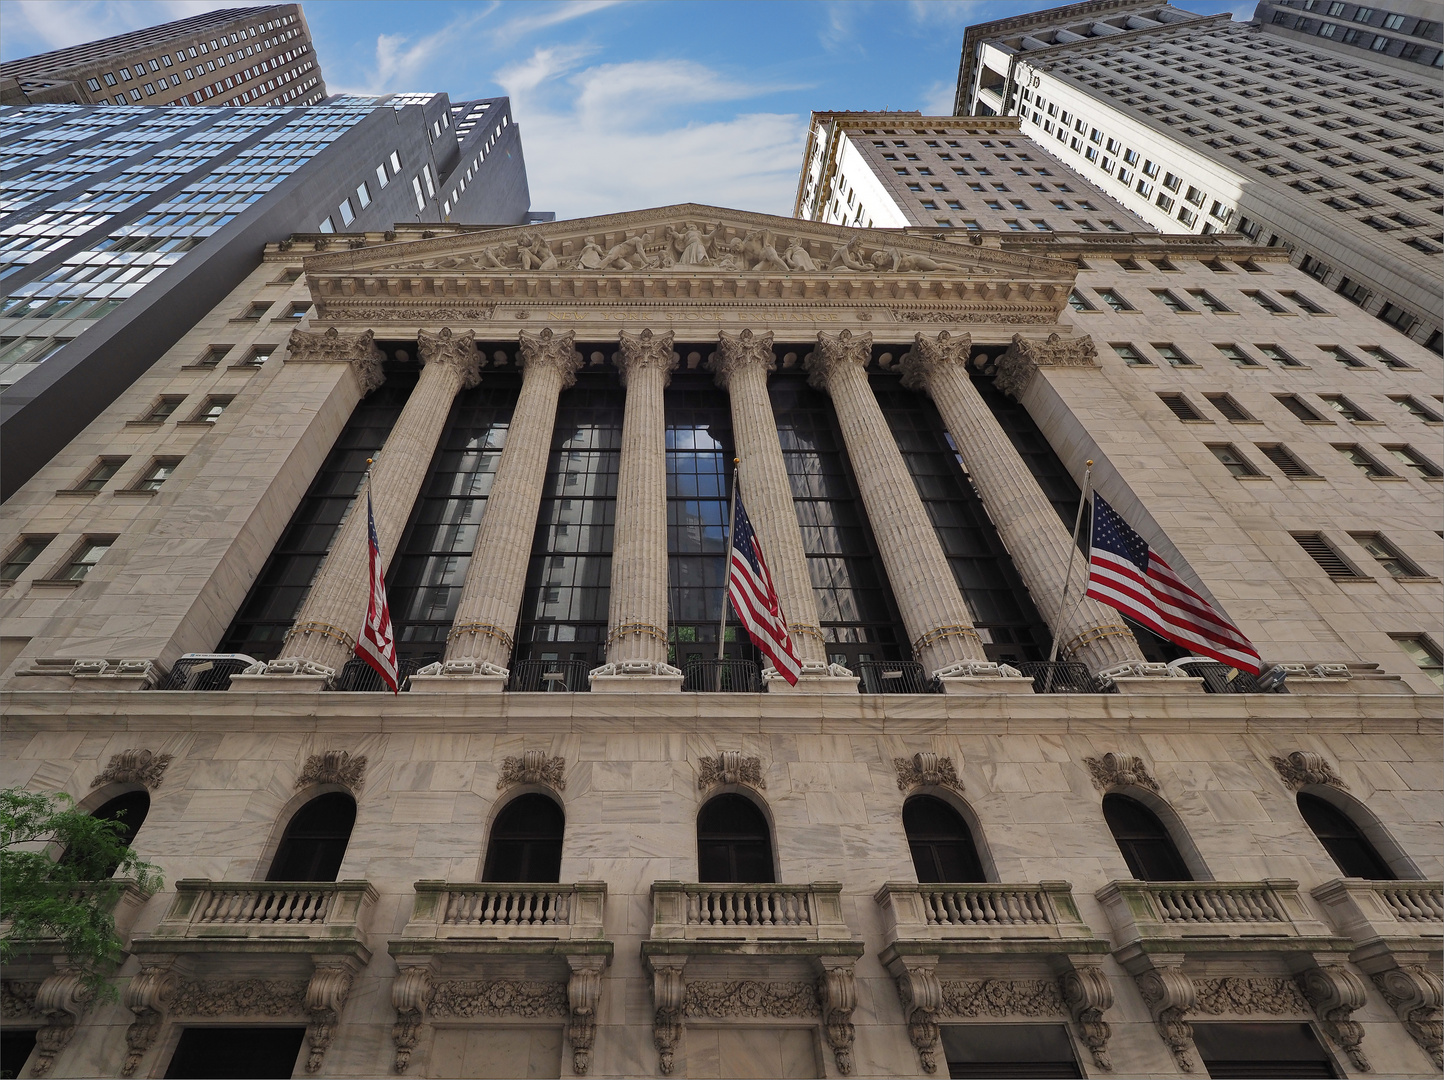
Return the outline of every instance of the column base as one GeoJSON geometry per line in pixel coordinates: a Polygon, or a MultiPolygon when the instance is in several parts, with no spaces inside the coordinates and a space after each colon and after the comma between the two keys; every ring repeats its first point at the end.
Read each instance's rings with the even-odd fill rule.
{"type": "Polygon", "coordinates": [[[1116,676],[1111,679],[1119,694],[1157,694],[1176,695],[1202,692],[1203,678],[1189,677],[1116,676]]]}
{"type": "Polygon", "coordinates": [[[1034,692],[1034,681],[1032,677],[1012,676],[962,676],[960,677],[942,677],[938,679],[944,694],[1030,694],[1034,692]]]}
{"type": "Polygon", "coordinates": [[[267,693],[317,693],[327,690],[331,681],[330,677],[321,675],[238,675],[231,676],[230,690],[267,693]]]}
{"type": "Polygon", "coordinates": [[[661,693],[680,692],[683,681],[683,676],[653,675],[598,675],[590,677],[591,691],[595,693],[661,693]]]}
{"type": "Polygon", "coordinates": [[[805,672],[799,676],[797,686],[792,686],[779,675],[764,676],[764,688],[767,693],[853,694],[859,693],[860,678],[856,676],[817,675],[805,672]]]}
{"type": "Polygon", "coordinates": [[[505,691],[509,680],[507,676],[486,674],[480,675],[427,675],[415,674],[410,677],[409,685],[411,693],[430,694],[491,693],[501,693],[505,691]]]}

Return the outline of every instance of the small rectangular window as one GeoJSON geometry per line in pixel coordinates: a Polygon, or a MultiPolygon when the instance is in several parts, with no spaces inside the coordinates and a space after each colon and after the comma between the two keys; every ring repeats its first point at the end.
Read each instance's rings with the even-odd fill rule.
{"type": "Polygon", "coordinates": [[[383,189],[389,184],[389,177],[384,163],[376,166],[376,172],[379,188],[383,189]]]}
{"type": "Polygon", "coordinates": [[[1401,649],[1416,665],[1424,673],[1437,685],[1444,689],[1444,661],[1438,648],[1428,637],[1421,635],[1397,636],[1395,640],[1401,649]]]}
{"type": "Polygon", "coordinates": [[[1255,347],[1268,359],[1273,361],[1282,367],[1301,367],[1305,366],[1279,345],[1271,344],[1256,344],[1255,347]]]}
{"type": "Polygon", "coordinates": [[[128,459],[124,457],[102,459],[73,490],[94,492],[102,490],[110,479],[114,477],[128,459]]]}
{"type": "Polygon", "coordinates": [[[1425,479],[1437,479],[1442,475],[1440,467],[1425,457],[1411,446],[1407,445],[1386,445],[1385,449],[1408,470],[1425,479]]]}
{"type": "Polygon", "coordinates": [[[1293,479],[1309,477],[1315,475],[1283,445],[1275,443],[1273,444],[1256,444],[1257,449],[1266,457],[1287,477],[1293,479]]]}
{"type": "Polygon", "coordinates": [[[1287,314],[1286,309],[1258,290],[1248,290],[1243,294],[1265,311],[1275,315],[1287,314]]]}
{"type": "Polygon", "coordinates": [[[1343,580],[1356,580],[1365,576],[1356,570],[1334,547],[1321,533],[1317,532],[1292,533],[1297,543],[1331,578],[1343,580]]]}
{"type": "Polygon", "coordinates": [[[1227,419],[1233,422],[1256,422],[1254,418],[1245,410],[1229,395],[1225,393],[1211,393],[1205,395],[1206,399],[1227,419]]]}
{"type": "Polygon", "coordinates": [[[1345,367],[1353,369],[1367,369],[1368,365],[1353,355],[1347,350],[1340,346],[1319,346],[1320,351],[1345,367]]]}
{"type": "Polygon", "coordinates": [[[1162,289],[1151,290],[1154,296],[1166,307],[1171,311],[1177,313],[1191,313],[1192,309],[1170,290],[1162,289]]]}
{"type": "Polygon", "coordinates": [[[1189,367],[1198,366],[1179,347],[1171,343],[1153,343],[1154,350],[1173,367],[1189,367]]]}
{"type": "Polygon", "coordinates": [[[426,202],[419,177],[413,177],[412,183],[415,200],[419,211],[425,212],[426,202]]]}
{"type": "Polygon", "coordinates": [[[1097,310],[1077,289],[1070,291],[1069,300],[1070,307],[1075,311],[1082,312],[1091,312],[1097,310]]]}
{"type": "Polygon", "coordinates": [[[1413,366],[1395,356],[1379,346],[1362,346],[1361,351],[1370,356],[1385,366],[1397,370],[1412,370],[1413,366]]]}
{"type": "Polygon", "coordinates": [[[1391,396],[1391,400],[1398,404],[1412,415],[1423,422],[1432,424],[1444,422],[1444,417],[1417,399],[1411,396],[1391,396]]]}
{"type": "Polygon", "coordinates": [[[168,419],[185,400],[184,396],[169,395],[159,399],[146,414],[142,416],[138,422],[143,423],[160,423],[168,419]]]}
{"type": "Polygon", "coordinates": [[[230,395],[224,396],[211,396],[207,398],[203,406],[192,418],[192,423],[199,423],[214,424],[219,418],[233,399],[230,395]]]}
{"type": "Polygon", "coordinates": [[[355,212],[353,206],[349,197],[342,200],[338,207],[338,211],[341,217],[343,223],[343,227],[351,225],[355,219],[355,212]]]}
{"type": "Polygon", "coordinates": [[[1355,405],[1345,396],[1338,394],[1320,394],[1321,399],[1332,409],[1348,420],[1356,422],[1372,422],[1373,418],[1355,405]]]}
{"type": "Polygon", "coordinates": [[[1373,557],[1392,577],[1399,578],[1421,577],[1425,576],[1422,571],[1380,534],[1374,533],[1350,533],[1351,537],[1373,557]]]}
{"type": "Polygon", "coordinates": [[[1303,294],[1292,290],[1281,290],[1280,294],[1310,315],[1328,315],[1329,312],[1303,294]]]}
{"type": "Polygon", "coordinates": [[[388,160],[390,165],[391,172],[393,176],[398,175],[402,169],[402,163],[398,152],[394,151],[389,156],[388,160]]]}
{"type": "Polygon", "coordinates": [[[1179,420],[1187,422],[1197,422],[1205,419],[1182,393],[1159,393],[1159,398],[1179,420]]]}
{"type": "Polygon", "coordinates": [[[1277,394],[1274,398],[1297,418],[1307,423],[1326,423],[1331,422],[1311,408],[1302,398],[1294,394],[1277,394]]]}
{"type": "Polygon", "coordinates": [[[1254,466],[1231,444],[1209,444],[1208,448],[1232,475],[1236,477],[1256,477],[1262,475],[1258,469],[1254,466]]]}
{"type": "Polygon", "coordinates": [[[1101,289],[1096,291],[1101,300],[1117,313],[1130,312],[1135,309],[1116,291],[1111,289],[1101,289]]]}
{"type": "Polygon", "coordinates": [[[107,537],[92,537],[84,540],[61,571],[62,580],[84,580],[113,544],[115,538],[107,537]]]}
{"type": "Polygon", "coordinates": [[[1231,343],[1215,344],[1215,349],[1226,358],[1239,367],[1262,367],[1259,363],[1251,357],[1238,345],[1231,343]]]}
{"type": "Polygon", "coordinates": [[[14,581],[34,562],[54,538],[53,534],[52,535],[22,536],[0,567],[0,581],[14,581]]]}
{"type": "Polygon", "coordinates": [[[290,304],[285,317],[292,320],[299,320],[305,317],[312,307],[309,301],[297,301],[290,304]]]}
{"type": "Polygon", "coordinates": [[[179,458],[157,458],[136,483],[133,490],[142,491],[158,491],[172,474],[180,462],[179,458]]]}
{"type": "Polygon", "coordinates": [[[1130,366],[1151,366],[1149,361],[1131,344],[1125,343],[1112,343],[1111,346],[1119,357],[1130,366]]]}
{"type": "Polygon", "coordinates": [[[359,206],[363,210],[371,204],[371,197],[368,184],[363,180],[358,186],[356,190],[356,195],[359,206]]]}
{"type": "Polygon", "coordinates": [[[1385,468],[1370,455],[1356,444],[1335,444],[1335,448],[1352,464],[1367,476],[1371,478],[1391,477],[1395,475],[1385,468]]]}
{"type": "Polygon", "coordinates": [[[1200,306],[1213,313],[1231,313],[1231,309],[1215,298],[1211,293],[1201,289],[1190,289],[1189,293],[1200,306]]]}

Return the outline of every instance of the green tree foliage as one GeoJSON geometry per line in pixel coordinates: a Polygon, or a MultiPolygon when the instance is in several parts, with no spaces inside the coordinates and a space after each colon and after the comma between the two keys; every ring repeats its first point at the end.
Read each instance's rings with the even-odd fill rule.
{"type": "Polygon", "coordinates": [[[157,867],[139,859],[123,839],[123,822],[101,820],[77,809],[68,794],[0,789],[0,923],[5,923],[0,941],[0,963],[7,963],[38,943],[57,943],[80,972],[87,990],[102,1000],[117,996],[107,977],[121,958],[122,943],[116,931],[113,913],[125,879],[133,880],[144,892],[155,892],[163,883],[157,867]]]}

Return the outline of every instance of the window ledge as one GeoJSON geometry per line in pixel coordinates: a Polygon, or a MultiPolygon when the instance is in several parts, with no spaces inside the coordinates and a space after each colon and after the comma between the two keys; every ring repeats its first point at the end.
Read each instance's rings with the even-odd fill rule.
{"type": "Polygon", "coordinates": [[[199,420],[183,420],[176,423],[176,427],[197,428],[210,428],[215,426],[215,421],[199,420]]]}
{"type": "Polygon", "coordinates": [[[120,496],[139,496],[148,497],[153,496],[157,493],[158,489],[121,488],[115,490],[113,494],[120,496]]]}
{"type": "Polygon", "coordinates": [[[1200,417],[1202,418],[1190,419],[1181,419],[1181,422],[1186,424],[1201,425],[1212,425],[1216,422],[1210,419],[1200,417]]]}
{"type": "Polygon", "coordinates": [[[1295,482],[1310,482],[1327,481],[1327,477],[1319,475],[1306,475],[1302,476],[1288,477],[1295,482]]]}
{"type": "Polygon", "coordinates": [[[1360,575],[1356,576],[1340,577],[1331,576],[1330,580],[1340,584],[1351,583],[1362,583],[1379,584],[1375,578],[1365,575],[1360,575]]]}
{"type": "Polygon", "coordinates": [[[1405,583],[1437,584],[1440,583],[1441,578],[1431,575],[1409,575],[1393,577],[1393,581],[1405,583]]]}
{"type": "Polygon", "coordinates": [[[1356,426],[1385,426],[1384,422],[1376,420],[1352,420],[1351,423],[1356,426]]]}
{"type": "MultiPolygon", "coordinates": [[[[1377,482],[1407,482],[1408,478],[1401,476],[1388,475],[1386,476],[1371,476],[1370,479],[1377,482]]],[[[1437,480],[1439,478],[1424,478],[1427,479],[1433,479],[1437,480]]]]}
{"type": "Polygon", "coordinates": [[[1273,477],[1264,474],[1258,475],[1235,475],[1235,479],[1241,481],[1260,481],[1273,482],[1273,477]]]}
{"type": "Polygon", "coordinates": [[[69,489],[56,489],[55,494],[62,496],[74,496],[93,497],[101,492],[98,491],[85,489],[71,488],[69,489]]]}
{"type": "Polygon", "coordinates": [[[264,364],[259,364],[247,362],[237,362],[227,366],[225,370],[232,371],[242,370],[243,371],[260,371],[264,364]]]}
{"type": "Polygon", "coordinates": [[[1332,420],[1322,419],[1316,419],[1312,420],[1303,420],[1300,422],[1307,424],[1317,426],[1332,426],[1336,424],[1336,422],[1332,420]]]}
{"type": "Polygon", "coordinates": [[[1247,419],[1230,420],[1229,423],[1236,425],[1261,425],[1265,422],[1252,418],[1247,419]]]}
{"type": "Polygon", "coordinates": [[[164,421],[156,420],[130,420],[125,423],[126,428],[133,428],[156,429],[160,427],[164,421]]]}
{"type": "Polygon", "coordinates": [[[77,587],[83,583],[85,579],[68,579],[38,578],[31,581],[31,586],[51,586],[72,588],[77,587]]]}
{"type": "Polygon", "coordinates": [[[212,371],[218,368],[218,363],[190,363],[182,366],[180,370],[185,371],[212,371]]]}

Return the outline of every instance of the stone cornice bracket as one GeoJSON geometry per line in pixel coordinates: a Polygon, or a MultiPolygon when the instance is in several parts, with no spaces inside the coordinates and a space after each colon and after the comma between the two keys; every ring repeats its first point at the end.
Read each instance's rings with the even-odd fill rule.
{"type": "Polygon", "coordinates": [[[443,327],[438,333],[432,333],[423,329],[418,331],[418,352],[424,365],[440,364],[456,368],[462,375],[461,389],[472,389],[480,383],[480,369],[485,363],[485,358],[478,349],[475,340],[475,332],[470,330],[457,334],[448,327],[443,327]]]}
{"type": "Polygon", "coordinates": [[[818,962],[823,970],[818,980],[817,991],[825,1038],[833,1052],[838,1072],[844,1076],[851,1076],[854,1066],[852,1051],[855,1038],[855,1027],[851,1019],[857,1004],[857,992],[853,959],[842,957],[819,957],[818,962]]]}
{"type": "Polygon", "coordinates": [[[1068,1008],[1080,1041],[1089,1049],[1094,1063],[1099,1069],[1113,1071],[1107,1043],[1111,1036],[1111,1027],[1102,1015],[1115,1003],[1111,981],[1096,958],[1091,962],[1083,957],[1070,957],[1070,968],[1061,974],[1058,981],[1059,992],[1068,1008]]]}
{"type": "Polygon", "coordinates": [[[740,784],[764,791],[766,787],[762,761],[759,757],[745,755],[740,751],[722,751],[716,755],[703,758],[699,763],[697,789],[705,791],[721,784],[740,784]]]}
{"type": "Polygon", "coordinates": [[[1363,1007],[1367,999],[1366,989],[1363,979],[1344,963],[1336,959],[1318,958],[1312,965],[1296,975],[1296,983],[1316,1014],[1324,1031],[1346,1054],[1355,1068],[1364,1072],[1373,1071],[1361,1047],[1365,1032],[1363,1026],[1351,1018],[1354,1011],[1363,1007]]]}
{"type": "Polygon", "coordinates": [[[1180,1071],[1191,1073],[1195,1071],[1193,1032],[1191,1024],[1186,1019],[1186,1013],[1196,1005],[1196,991],[1192,980],[1179,963],[1170,962],[1159,956],[1149,968],[1135,975],[1135,981],[1161,1035],[1174,1057],[1180,1071]]]}
{"type": "Polygon", "coordinates": [[[955,337],[945,330],[939,333],[934,341],[921,332],[917,333],[912,348],[901,358],[902,382],[906,388],[930,391],[930,382],[939,369],[949,366],[956,366],[963,377],[967,377],[967,367],[971,349],[971,334],[965,334],[955,337]]]}
{"type": "Polygon", "coordinates": [[[566,784],[564,776],[565,762],[562,757],[548,757],[545,751],[533,749],[524,751],[521,757],[508,756],[503,760],[496,785],[498,792],[519,784],[534,784],[548,786],[559,792],[565,790],[566,784]]]}
{"type": "Polygon", "coordinates": [[[134,1076],[144,1056],[154,1044],[165,1018],[165,1009],[176,984],[174,955],[152,960],[142,959],[140,971],[129,980],[123,995],[123,1004],[134,1014],[135,1018],[126,1031],[127,1052],[120,1076],[128,1078],[134,1076]]]}
{"type": "Polygon", "coordinates": [[[151,791],[160,786],[164,773],[174,757],[170,754],[157,754],[145,749],[129,749],[111,757],[108,766],[91,780],[90,787],[94,788],[107,783],[138,783],[151,791]]]}
{"type": "Polygon", "coordinates": [[[409,1066],[411,1056],[416,1047],[434,991],[430,966],[407,964],[401,966],[391,988],[392,1003],[397,1013],[397,1021],[393,1026],[392,1035],[395,1048],[393,1071],[399,1075],[405,1074],[409,1066]]]}
{"type": "Polygon", "coordinates": [[[963,793],[963,783],[957,773],[953,758],[930,752],[919,752],[908,758],[898,757],[893,759],[897,774],[897,785],[900,791],[908,792],[921,786],[942,787],[947,788],[959,794],[963,793]]]}
{"type": "Polygon", "coordinates": [[[354,795],[360,791],[367,765],[367,757],[363,755],[352,755],[347,751],[330,750],[309,756],[295,782],[294,788],[298,790],[310,785],[323,784],[336,784],[347,788],[354,795]]]}
{"type": "Polygon", "coordinates": [[[1093,785],[1100,793],[1122,787],[1139,787],[1158,794],[1160,786],[1152,776],[1145,762],[1139,756],[1109,752],[1100,758],[1090,757],[1083,759],[1089,771],[1093,785]]]}
{"type": "Polygon", "coordinates": [[[896,974],[897,984],[910,1039],[918,1054],[922,1070],[929,1075],[937,1072],[937,1053],[940,1035],[937,1016],[943,1005],[943,991],[934,966],[926,963],[912,963],[896,974]]]}
{"type": "Polygon", "coordinates": [[[315,1073],[321,1068],[327,1050],[332,1043],[337,1025],[354,980],[353,959],[321,960],[306,986],[305,1007],[310,1023],[308,1030],[309,1051],[306,1069],[307,1073],[315,1073]]]}
{"type": "Polygon", "coordinates": [[[33,1006],[43,1019],[43,1025],[36,1033],[36,1051],[30,1074],[38,1078],[47,1075],[57,1055],[69,1045],[78,1022],[90,1003],[91,995],[86,991],[79,972],[69,967],[62,967],[40,983],[33,1006]]]}
{"type": "Polygon", "coordinates": [[[575,385],[577,372],[585,365],[585,358],[575,347],[575,331],[566,331],[559,334],[548,327],[537,333],[519,331],[518,365],[524,370],[534,366],[550,366],[562,374],[562,390],[575,385]]]}
{"type": "Polygon", "coordinates": [[[661,370],[664,374],[664,386],[670,381],[670,373],[677,366],[678,360],[673,348],[675,335],[671,330],[657,335],[649,327],[635,335],[622,330],[619,337],[619,351],[615,357],[615,362],[621,373],[621,383],[625,386],[632,371],[653,368],[661,370]]]}
{"type": "Polygon", "coordinates": [[[854,335],[850,330],[844,329],[838,334],[831,334],[821,331],[817,333],[817,347],[805,360],[810,385],[830,392],[830,382],[837,371],[849,365],[865,370],[870,360],[873,340],[871,332],[854,335]]]}
{"type": "Polygon", "coordinates": [[[1090,336],[1064,340],[1055,332],[1043,340],[1015,335],[1009,348],[998,361],[996,367],[995,384],[999,390],[1019,401],[1039,367],[1066,367],[1099,368],[1096,348],[1090,336]]]}
{"type": "Polygon", "coordinates": [[[718,346],[708,365],[715,374],[716,385],[727,389],[736,371],[758,365],[766,374],[775,371],[777,363],[773,348],[774,334],[770,330],[756,335],[751,329],[744,329],[735,336],[719,330],[718,346]]]}
{"type": "Polygon", "coordinates": [[[1330,762],[1322,754],[1306,751],[1293,751],[1285,757],[1271,756],[1271,762],[1286,786],[1295,791],[1307,786],[1331,786],[1347,790],[1349,785],[1337,774],[1330,762]]]}
{"type": "Polygon", "coordinates": [[[684,956],[649,956],[647,961],[652,970],[652,982],[654,1013],[653,1028],[654,1043],[659,1055],[659,1070],[665,1077],[673,1073],[675,1051],[682,1029],[686,996],[684,968],[688,958],[684,956]]]}
{"type": "Polygon", "coordinates": [[[324,331],[292,330],[288,342],[287,363],[350,363],[355,371],[364,396],[382,385],[385,378],[382,365],[385,355],[375,344],[375,331],[368,330],[355,334],[341,334],[334,326],[324,331]]]}
{"type": "Polygon", "coordinates": [[[585,1076],[589,1070],[592,1049],[595,1041],[597,1012],[603,987],[603,970],[608,963],[605,956],[568,954],[567,959],[572,970],[567,987],[569,1014],[567,1034],[572,1050],[572,1066],[574,1075],[585,1076]]]}
{"type": "Polygon", "coordinates": [[[1424,963],[1399,965],[1372,975],[1372,979],[1382,995],[1420,1047],[1431,1057],[1436,1068],[1444,1069],[1444,982],[1438,973],[1424,963]]]}

